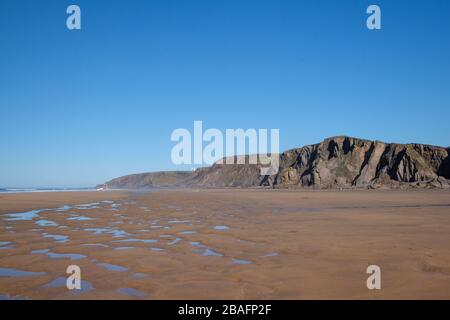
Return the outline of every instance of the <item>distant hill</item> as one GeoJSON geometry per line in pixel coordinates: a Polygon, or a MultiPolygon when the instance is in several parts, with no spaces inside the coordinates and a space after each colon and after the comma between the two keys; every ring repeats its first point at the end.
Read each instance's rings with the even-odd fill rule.
{"type": "Polygon", "coordinates": [[[270,176],[260,176],[260,165],[240,164],[215,164],[210,167],[199,169],[193,172],[161,172],[137,174],[116,178],[104,184],[107,188],[134,189],[165,187],[225,188],[231,187],[240,188],[262,187],[281,188],[308,188],[323,189],[346,188],[450,188],[450,149],[442,147],[419,144],[407,144],[387,143],[342,136],[328,138],[320,143],[293,149],[283,152],[280,156],[280,169],[277,174],[270,176]]]}
{"type": "Polygon", "coordinates": [[[101,185],[98,185],[97,188],[102,187],[110,188],[115,189],[146,189],[156,187],[169,187],[181,184],[187,180],[191,177],[191,172],[177,171],[166,171],[164,172],[158,172],[135,174],[125,176],[116,178],[101,185]]]}

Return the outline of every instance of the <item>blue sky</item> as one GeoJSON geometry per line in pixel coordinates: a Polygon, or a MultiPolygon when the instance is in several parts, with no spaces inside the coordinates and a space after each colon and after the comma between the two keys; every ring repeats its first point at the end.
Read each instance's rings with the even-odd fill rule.
{"type": "Polygon", "coordinates": [[[175,143],[170,141],[171,132],[177,128],[192,128],[194,120],[202,120],[205,128],[280,128],[280,150],[319,142],[328,136],[343,135],[405,143],[414,142],[450,146],[449,122],[450,116],[450,2],[446,0],[414,1],[344,0],[340,1],[228,0],[143,1],[55,0],[35,1],[1,0],[0,9],[0,187],[70,187],[91,186],[117,176],[138,172],[185,169],[171,164],[170,152],[175,143]],[[377,3],[382,9],[382,30],[372,32],[366,28],[366,7],[377,3]],[[82,13],[82,31],[69,31],[66,27],[66,7],[71,4],[80,5],[82,13]]]}

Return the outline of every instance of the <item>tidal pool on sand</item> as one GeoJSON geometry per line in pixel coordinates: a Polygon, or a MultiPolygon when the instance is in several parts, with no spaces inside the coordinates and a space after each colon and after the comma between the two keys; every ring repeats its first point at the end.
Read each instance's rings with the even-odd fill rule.
{"type": "Polygon", "coordinates": [[[33,272],[20,270],[12,268],[0,268],[0,277],[21,277],[38,276],[45,275],[45,272],[33,272]]]}
{"type": "Polygon", "coordinates": [[[128,268],[122,266],[110,264],[108,263],[99,263],[96,265],[102,267],[110,271],[123,272],[128,270],[128,268]]]}
{"type": "MultiPolygon", "coordinates": [[[[62,288],[67,288],[67,278],[61,277],[59,277],[55,279],[48,283],[43,286],[45,288],[59,288],[64,287],[62,288]]],[[[94,289],[94,288],[90,282],[85,280],[81,280],[80,283],[80,289],[74,289],[69,291],[72,293],[82,293],[90,291],[94,289]]]]}
{"type": "Polygon", "coordinates": [[[119,288],[117,291],[122,294],[123,294],[134,297],[144,297],[145,295],[145,293],[135,289],[131,288],[119,288]]]}

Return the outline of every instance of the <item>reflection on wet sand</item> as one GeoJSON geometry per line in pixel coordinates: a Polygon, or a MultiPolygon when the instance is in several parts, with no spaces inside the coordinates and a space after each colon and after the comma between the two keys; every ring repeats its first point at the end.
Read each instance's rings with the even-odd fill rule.
{"type": "Polygon", "coordinates": [[[46,274],[43,272],[33,272],[20,270],[12,268],[0,268],[0,277],[23,277],[38,276],[46,274]]]}
{"type": "Polygon", "coordinates": [[[99,263],[96,265],[102,267],[110,271],[116,271],[121,272],[126,271],[129,269],[127,268],[122,266],[110,264],[108,263],[99,263]]]}
{"type": "MultiPolygon", "coordinates": [[[[63,277],[59,277],[44,285],[43,288],[67,288],[67,278],[63,277]]],[[[78,294],[94,290],[94,288],[90,282],[81,279],[80,284],[81,288],[79,289],[73,289],[69,292],[76,294],[78,294]]]]}
{"type": "Polygon", "coordinates": [[[56,259],[64,259],[77,260],[86,258],[86,256],[81,254],[71,253],[56,253],[52,252],[48,249],[43,249],[39,250],[35,250],[31,251],[31,254],[46,254],[49,258],[56,259]]]}

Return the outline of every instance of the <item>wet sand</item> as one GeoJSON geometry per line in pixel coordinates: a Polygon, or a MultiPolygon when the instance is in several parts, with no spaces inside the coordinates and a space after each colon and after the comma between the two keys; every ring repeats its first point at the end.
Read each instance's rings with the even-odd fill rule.
{"type": "Polygon", "coordinates": [[[450,191],[298,191],[276,190],[179,190],[144,193],[114,192],[77,192],[0,194],[0,298],[57,299],[450,299],[450,191]],[[83,291],[69,291],[65,285],[67,265],[78,265],[81,269],[83,291]],[[382,290],[368,290],[366,286],[366,267],[373,264],[381,267],[382,290]]]}

